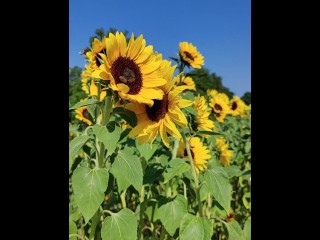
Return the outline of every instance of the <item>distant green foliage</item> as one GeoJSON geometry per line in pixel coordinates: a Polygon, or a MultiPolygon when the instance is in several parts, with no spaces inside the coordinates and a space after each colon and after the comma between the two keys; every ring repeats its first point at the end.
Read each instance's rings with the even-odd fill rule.
{"type": "Polygon", "coordinates": [[[243,96],[240,98],[248,105],[252,104],[251,103],[251,92],[245,92],[243,96]]]}
{"type": "Polygon", "coordinates": [[[190,71],[187,75],[188,76],[192,77],[192,78],[196,85],[197,91],[201,94],[199,95],[205,96],[207,95],[206,91],[208,90],[206,89],[214,89],[221,93],[225,93],[231,99],[234,95],[234,93],[229,90],[229,88],[223,86],[222,82],[222,78],[213,73],[210,74],[209,70],[208,70],[204,68],[202,69],[198,69],[190,71]]]}
{"type": "Polygon", "coordinates": [[[82,99],[87,97],[87,95],[81,88],[81,74],[82,70],[80,67],[76,66],[69,69],[69,105],[72,106],[78,102],[82,99]]]}

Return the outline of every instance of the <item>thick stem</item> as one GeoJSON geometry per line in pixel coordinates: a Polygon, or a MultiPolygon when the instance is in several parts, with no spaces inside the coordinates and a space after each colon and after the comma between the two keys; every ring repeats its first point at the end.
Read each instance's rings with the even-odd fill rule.
{"type": "Polygon", "coordinates": [[[127,207],[126,204],[125,196],[126,192],[126,190],[125,190],[120,194],[121,204],[122,202],[122,207],[123,209],[127,207]]]}
{"type": "Polygon", "coordinates": [[[172,150],[172,156],[171,160],[175,158],[176,158],[178,149],[179,147],[179,139],[174,139],[174,146],[172,150]]]}
{"type": "Polygon", "coordinates": [[[202,203],[200,198],[200,194],[199,187],[198,177],[194,164],[193,159],[190,148],[189,142],[188,142],[184,133],[183,131],[182,133],[183,139],[185,144],[187,153],[191,167],[191,172],[194,179],[195,185],[194,191],[195,189],[195,191],[198,204],[198,210],[200,217],[203,217],[202,208],[202,203]]]}

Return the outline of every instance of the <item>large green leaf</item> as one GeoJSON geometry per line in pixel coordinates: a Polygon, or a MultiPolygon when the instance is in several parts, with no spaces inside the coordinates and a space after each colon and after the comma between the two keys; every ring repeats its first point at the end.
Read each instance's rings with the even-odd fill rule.
{"type": "Polygon", "coordinates": [[[108,151],[107,154],[110,155],[113,153],[116,148],[117,144],[118,140],[119,141],[121,133],[121,131],[120,127],[116,126],[113,121],[108,128],[104,126],[97,126],[97,125],[92,127],[94,133],[100,142],[102,142],[108,151]]]}
{"type": "MultiPolygon", "coordinates": [[[[76,222],[73,222],[70,218],[69,221],[69,235],[76,234],[77,234],[77,227],[75,223],[76,222]]],[[[74,235],[74,236],[69,237],[69,240],[77,240],[77,236],[74,235]]]]}
{"type": "Polygon", "coordinates": [[[117,155],[112,165],[111,169],[111,173],[113,174],[117,181],[119,190],[120,191],[124,190],[131,185],[139,192],[140,192],[142,185],[143,179],[143,175],[142,166],[140,161],[138,157],[132,154],[132,153],[133,152],[128,149],[123,149],[125,150],[119,150],[117,155]]]}
{"type": "Polygon", "coordinates": [[[225,224],[227,228],[228,232],[228,240],[244,240],[244,235],[242,230],[238,222],[237,221],[233,221],[225,224]]]}
{"type": "Polygon", "coordinates": [[[187,202],[185,198],[181,195],[177,195],[175,199],[172,201],[168,202],[160,207],[158,208],[157,213],[159,217],[159,218],[167,231],[171,236],[173,236],[176,230],[180,225],[182,218],[187,212],[187,202]]]}
{"type": "Polygon", "coordinates": [[[179,176],[190,169],[190,165],[184,160],[179,158],[175,158],[170,161],[169,164],[165,170],[164,175],[164,183],[168,182],[171,179],[175,176],[179,176]]]}
{"type": "Polygon", "coordinates": [[[117,107],[113,109],[113,113],[116,113],[120,115],[131,127],[135,127],[137,124],[137,119],[135,113],[129,110],[122,107],[117,107]]]}
{"type": "Polygon", "coordinates": [[[107,188],[109,176],[109,172],[105,169],[92,169],[85,167],[78,167],[74,172],[72,178],[72,184],[76,202],[78,206],[80,211],[83,215],[86,222],[88,222],[100,206],[104,199],[104,193],[107,188]]]}
{"type": "Polygon", "coordinates": [[[241,171],[239,166],[235,165],[230,165],[232,166],[225,167],[225,171],[227,172],[229,178],[236,177],[238,177],[242,175],[242,171],[241,171]]]}
{"type": "Polygon", "coordinates": [[[251,217],[249,217],[245,223],[243,231],[244,232],[244,236],[245,240],[251,240],[251,217]]]}
{"type": "Polygon", "coordinates": [[[218,166],[206,171],[204,175],[205,179],[208,184],[209,191],[210,191],[213,196],[226,211],[229,212],[230,207],[231,195],[231,191],[232,189],[227,174],[223,168],[218,166]]]}
{"type": "Polygon", "coordinates": [[[87,99],[87,100],[80,102],[76,104],[70,108],[68,109],[71,110],[76,109],[81,107],[91,105],[97,103],[98,101],[94,99],[87,99]]]}
{"type": "Polygon", "coordinates": [[[101,234],[102,240],[136,240],[137,238],[137,220],[133,212],[130,210],[126,208],[127,209],[123,209],[117,213],[114,213],[110,216],[106,217],[102,225],[101,234]]]}
{"type": "Polygon", "coordinates": [[[182,219],[180,227],[179,234],[181,240],[210,240],[213,233],[213,229],[210,220],[196,216],[188,213],[187,212],[182,219]]]}
{"type": "Polygon", "coordinates": [[[136,141],[136,146],[142,156],[148,161],[153,155],[158,148],[158,145],[156,144],[138,144],[138,141],[136,141]]]}
{"type": "MultiPolygon", "coordinates": [[[[73,158],[78,152],[90,137],[87,135],[80,135],[72,140],[69,145],[69,159],[73,159],[73,158]]],[[[69,167],[70,169],[70,166],[69,167]]]]}

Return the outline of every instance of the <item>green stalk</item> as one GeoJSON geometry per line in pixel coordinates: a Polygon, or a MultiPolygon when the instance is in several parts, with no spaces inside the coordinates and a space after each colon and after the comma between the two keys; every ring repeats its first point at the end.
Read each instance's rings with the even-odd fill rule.
{"type": "Polygon", "coordinates": [[[125,199],[126,189],[120,194],[121,204],[122,202],[122,207],[123,209],[126,208],[126,200],[125,199]]]}
{"type": "Polygon", "coordinates": [[[194,164],[192,154],[191,154],[189,142],[188,142],[184,133],[183,131],[182,133],[183,139],[186,146],[186,149],[188,156],[191,167],[191,172],[194,179],[195,185],[194,191],[195,189],[195,191],[198,204],[198,210],[200,217],[203,217],[202,208],[202,203],[200,198],[200,194],[199,187],[198,177],[194,164]]]}
{"type": "Polygon", "coordinates": [[[96,238],[95,239],[96,228],[99,223],[100,215],[100,209],[98,209],[94,216],[93,216],[90,229],[91,229],[89,239],[91,240],[95,240],[96,238]]]}

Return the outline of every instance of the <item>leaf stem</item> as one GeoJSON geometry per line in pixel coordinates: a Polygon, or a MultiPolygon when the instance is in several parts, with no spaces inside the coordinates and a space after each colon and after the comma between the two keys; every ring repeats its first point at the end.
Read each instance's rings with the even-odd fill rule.
{"type": "Polygon", "coordinates": [[[126,189],[120,194],[121,204],[122,202],[122,207],[123,209],[126,208],[126,200],[125,199],[126,189]]]}

